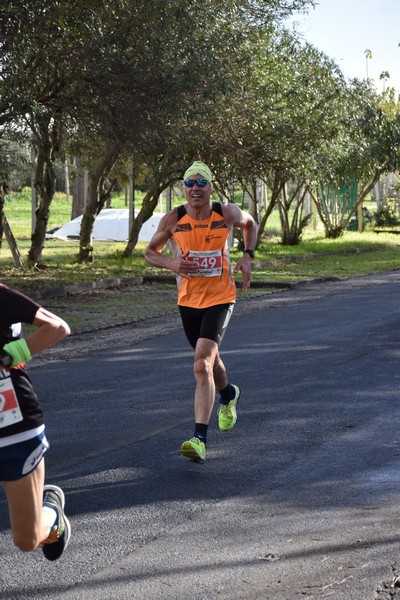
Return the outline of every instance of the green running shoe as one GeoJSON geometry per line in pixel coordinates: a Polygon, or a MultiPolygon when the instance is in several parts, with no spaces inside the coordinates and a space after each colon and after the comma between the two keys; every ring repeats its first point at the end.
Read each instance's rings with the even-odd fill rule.
{"type": "Polygon", "coordinates": [[[224,432],[232,429],[235,424],[237,420],[237,415],[236,406],[241,394],[240,389],[236,385],[232,385],[235,390],[235,395],[233,399],[227,404],[220,404],[218,411],[218,423],[220,431],[224,432]]]}
{"type": "Polygon", "coordinates": [[[206,452],[206,447],[203,441],[196,437],[192,437],[190,440],[184,442],[181,447],[180,451],[181,455],[189,459],[190,461],[202,464],[205,462],[206,452]]]}

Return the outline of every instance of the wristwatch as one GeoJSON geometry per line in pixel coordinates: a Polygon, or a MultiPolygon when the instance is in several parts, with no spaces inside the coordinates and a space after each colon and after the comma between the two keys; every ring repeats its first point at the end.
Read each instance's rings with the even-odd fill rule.
{"type": "Polygon", "coordinates": [[[254,250],[249,249],[245,249],[243,253],[244,254],[248,253],[253,260],[255,256],[255,254],[254,250]]]}
{"type": "Polygon", "coordinates": [[[5,350],[1,349],[0,352],[0,366],[4,368],[8,368],[12,366],[13,361],[13,357],[8,353],[5,350]]]}

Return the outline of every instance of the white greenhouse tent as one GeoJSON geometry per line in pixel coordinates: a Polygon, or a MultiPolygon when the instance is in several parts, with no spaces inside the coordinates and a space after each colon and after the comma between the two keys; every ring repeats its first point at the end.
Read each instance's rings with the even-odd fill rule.
{"type": "MultiPolygon", "coordinates": [[[[127,241],[129,236],[129,209],[104,209],[96,218],[93,229],[93,239],[99,241],[127,241]]],[[[47,238],[68,239],[79,239],[82,216],[80,216],[65,224],[60,228],[46,235],[47,238]]],[[[163,215],[162,213],[154,213],[151,218],[144,223],[140,231],[138,241],[141,242],[148,242],[156,231],[159,223],[163,215]]]]}

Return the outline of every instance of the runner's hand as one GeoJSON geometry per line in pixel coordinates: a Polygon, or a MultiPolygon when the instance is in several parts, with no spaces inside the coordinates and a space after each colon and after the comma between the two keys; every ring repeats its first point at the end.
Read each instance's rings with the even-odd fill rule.
{"type": "Polygon", "coordinates": [[[251,279],[251,258],[248,254],[244,254],[242,258],[238,262],[233,272],[236,273],[240,270],[242,273],[242,290],[245,291],[250,287],[251,279]]]}
{"type": "Polygon", "coordinates": [[[191,252],[187,252],[182,254],[174,259],[172,263],[172,269],[179,275],[187,279],[191,279],[191,274],[198,271],[198,265],[191,260],[187,260],[187,258],[191,252]]]}

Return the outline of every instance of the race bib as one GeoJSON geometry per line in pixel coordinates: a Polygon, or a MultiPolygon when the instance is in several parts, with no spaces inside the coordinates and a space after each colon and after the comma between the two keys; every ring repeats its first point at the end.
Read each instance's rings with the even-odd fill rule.
{"type": "Polygon", "coordinates": [[[222,250],[212,250],[210,251],[191,251],[187,259],[188,261],[192,261],[198,266],[198,270],[190,275],[194,276],[209,277],[220,276],[222,272],[222,250]]]}
{"type": "Polygon", "coordinates": [[[0,428],[6,427],[23,420],[23,418],[16,394],[10,376],[6,371],[2,371],[0,375],[8,374],[4,379],[0,379],[0,428]]]}

